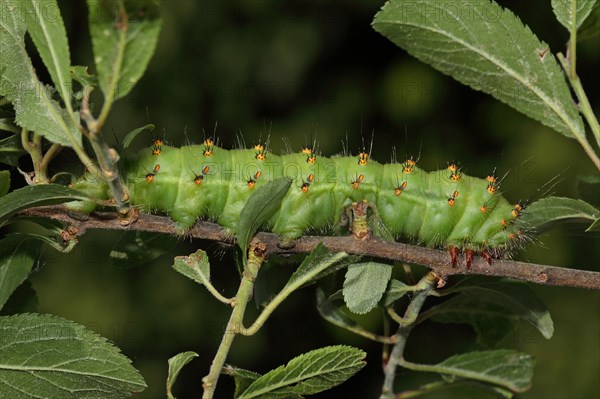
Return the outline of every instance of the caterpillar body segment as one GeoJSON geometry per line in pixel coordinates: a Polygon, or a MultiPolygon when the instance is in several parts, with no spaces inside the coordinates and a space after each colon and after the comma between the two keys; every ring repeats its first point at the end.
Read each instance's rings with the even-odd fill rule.
{"type": "MultiPolygon", "coordinates": [[[[459,169],[427,172],[419,168],[412,159],[403,163],[381,164],[365,155],[327,157],[305,152],[275,155],[261,148],[227,150],[211,143],[210,152],[205,145],[195,145],[176,148],[161,144],[159,156],[151,147],[125,158],[125,177],[133,204],[146,212],[164,211],[176,222],[182,232],[188,229],[200,218],[214,220],[233,234],[244,206],[254,191],[269,181],[282,177],[290,177],[293,182],[277,213],[269,220],[265,228],[279,235],[283,241],[291,241],[308,230],[322,232],[332,231],[341,219],[345,208],[354,202],[366,200],[376,206],[381,221],[393,236],[428,246],[479,252],[490,250],[494,253],[510,248],[519,232],[513,206],[495,190],[489,190],[489,181],[464,175],[459,169]],[[152,179],[147,179],[148,173],[153,174],[152,179]]],[[[73,184],[76,188],[102,198],[108,197],[107,189],[101,190],[85,179],[73,184]]]]}

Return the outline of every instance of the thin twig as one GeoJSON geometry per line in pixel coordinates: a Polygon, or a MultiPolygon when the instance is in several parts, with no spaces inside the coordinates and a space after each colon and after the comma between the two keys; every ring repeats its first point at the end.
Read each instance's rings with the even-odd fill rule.
{"type": "Polygon", "coordinates": [[[102,135],[101,129],[104,121],[100,122],[94,118],[90,110],[88,92],[82,102],[81,117],[86,123],[88,130],[89,138],[101,169],[102,173],[102,177],[108,185],[115,200],[116,206],[118,211],[121,215],[121,223],[128,224],[131,220],[133,215],[128,190],[121,177],[118,166],[119,158],[117,151],[109,147],[102,135]]]}
{"type": "Polygon", "coordinates": [[[430,272],[422,278],[418,284],[419,291],[414,296],[406,309],[404,316],[394,320],[398,322],[399,326],[396,333],[397,341],[394,345],[388,361],[384,366],[384,372],[385,376],[380,399],[389,399],[394,398],[394,383],[396,375],[396,370],[399,364],[403,361],[404,355],[404,351],[407,342],[408,336],[415,325],[414,323],[422,307],[430,292],[434,289],[438,277],[434,272],[430,272]]]}
{"type": "MultiPolygon", "coordinates": [[[[592,289],[600,289],[600,272],[589,271],[563,267],[559,267],[502,259],[493,261],[491,266],[482,258],[475,256],[470,269],[466,269],[464,259],[460,259],[459,266],[455,268],[451,267],[450,257],[446,251],[388,241],[377,238],[359,240],[352,236],[303,236],[296,241],[293,248],[279,248],[280,240],[276,234],[262,232],[257,234],[256,240],[266,245],[266,256],[276,254],[309,253],[320,243],[332,251],[401,261],[409,263],[423,265],[434,271],[439,277],[444,278],[453,275],[479,275],[507,277],[544,285],[563,286],[592,289]]],[[[21,215],[47,218],[61,221],[76,227],[79,236],[89,229],[134,230],[176,235],[176,224],[168,217],[140,213],[138,221],[128,226],[121,225],[115,212],[100,212],[91,214],[86,221],[77,220],[71,217],[67,208],[61,205],[32,208],[22,211],[21,215]]],[[[234,244],[234,238],[215,223],[200,221],[188,232],[188,237],[234,244]]]]}
{"type": "Polygon", "coordinates": [[[233,310],[221,343],[211,365],[209,373],[202,379],[204,392],[203,393],[202,399],[213,399],[218,380],[228,355],[235,336],[240,333],[243,328],[243,320],[246,306],[252,296],[255,279],[264,260],[264,246],[260,245],[255,245],[250,247],[248,259],[236,297],[233,310]]]}

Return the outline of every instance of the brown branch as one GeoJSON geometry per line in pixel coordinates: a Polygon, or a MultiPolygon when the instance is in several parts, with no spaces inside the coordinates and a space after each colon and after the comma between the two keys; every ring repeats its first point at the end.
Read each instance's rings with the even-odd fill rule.
{"type": "MultiPolygon", "coordinates": [[[[308,253],[321,242],[332,251],[382,258],[427,266],[442,278],[458,274],[495,276],[507,277],[531,282],[543,285],[564,286],[592,289],[600,289],[600,272],[588,271],[576,269],[535,264],[509,260],[494,260],[490,267],[482,257],[474,257],[472,268],[467,271],[462,258],[459,266],[455,268],[451,267],[449,254],[445,251],[383,240],[378,238],[358,239],[353,236],[303,236],[296,241],[293,248],[279,248],[280,240],[276,234],[261,232],[254,239],[266,244],[267,254],[308,253]]],[[[138,221],[127,226],[122,225],[114,212],[100,212],[92,214],[84,221],[73,219],[63,205],[31,208],[23,211],[19,215],[42,217],[61,221],[75,227],[76,235],[82,235],[89,229],[134,230],[176,235],[175,224],[169,217],[156,215],[140,214],[138,221]]],[[[194,238],[233,243],[234,239],[215,223],[200,221],[189,231],[188,236],[194,238]]]]}

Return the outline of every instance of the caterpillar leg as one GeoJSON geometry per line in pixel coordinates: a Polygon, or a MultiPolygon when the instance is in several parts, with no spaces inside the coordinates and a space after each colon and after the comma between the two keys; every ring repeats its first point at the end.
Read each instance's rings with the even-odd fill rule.
{"type": "Polygon", "coordinates": [[[298,237],[286,236],[280,236],[280,241],[279,239],[278,247],[285,250],[294,248],[296,244],[295,242],[298,237]]]}
{"type": "Polygon", "coordinates": [[[456,267],[458,260],[458,258],[459,248],[455,246],[449,246],[448,250],[451,256],[452,268],[456,267]]]}
{"type": "Polygon", "coordinates": [[[174,209],[168,214],[171,218],[176,224],[176,229],[177,233],[182,235],[186,233],[196,222],[198,218],[196,215],[184,209],[174,209]]]}
{"type": "Polygon", "coordinates": [[[490,265],[492,264],[492,257],[490,253],[486,250],[484,250],[481,252],[481,256],[485,259],[489,266],[490,265]]]}
{"type": "Polygon", "coordinates": [[[468,250],[465,252],[466,258],[466,266],[467,270],[471,268],[473,257],[475,253],[473,250],[468,250]]]}

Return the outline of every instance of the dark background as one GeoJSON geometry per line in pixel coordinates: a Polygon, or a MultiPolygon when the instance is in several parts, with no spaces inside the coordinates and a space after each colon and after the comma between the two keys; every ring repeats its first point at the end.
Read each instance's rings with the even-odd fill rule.
{"type": "MultiPolygon", "coordinates": [[[[581,186],[577,176],[598,173],[575,140],[568,139],[489,97],[464,86],[412,58],[370,28],[371,19],[384,2],[364,1],[214,1],[168,0],[163,2],[164,22],[157,50],[144,77],[129,96],[116,103],[105,129],[106,135],[122,138],[130,130],[151,122],[157,126],[153,134],[175,145],[201,142],[204,136],[216,135],[226,146],[233,146],[240,133],[249,145],[269,135],[272,151],[281,152],[285,136],[296,149],[316,138],[324,155],[341,152],[341,141],[347,137],[350,150],[355,153],[374,135],[373,158],[388,162],[392,145],[397,147],[399,160],[407,154],[421,155],[419,165],[428,170],[444,167],[447,160],[459,160],[472,174],[483,177],[496,167],[500,173],[511,171],[502,188],[509,201],[530,198],[548,181],[558,175],[560,181],[551,191],[556,195],[584,198],[599,205],[599,191],[581,186]]],[[[207,373],[230,313],[201,287],[170,269],[174,255],[187,255],[199,247],[210,252],[215,285],[233,296],[238,280],[230,249],[208,242],[182,240],[173,252],[149,264],[128,270],[112,267],[108,254],[120,234],[92,232],[82,237],[80,245],[69,255],[46,252],[48,261],[31,279],[39,299],[38,311],[56,314],[80,322],[116,343],[141,371],[149,387],[139,398],[163,397],[168,357],[189,349],[201,354],[181,372],[175,391],[179,399],[201,396],[201,377],[207,373]]],[[[503,345],[536,355],[537,363],[532,389],[522,398],[600,398],[600,293],[567,288],[532,287],[548,305],[555,321],[556,335],[548,342],[529,327],[520,325],[503,345]]],[[[357,346],[368,351],[368,366],[345,384],[316,398],[378,398],[382,381],[379,346],[344,332],[320,319],[315,310],[314,286],[292,295],[255,337],[238,337],[227,362],[263,373],[310,349],[341,343],[357,346]]],[[[560,227],[538,238],[517,256],[522,260],[598,271],[600,260],[598,235],[583,234],[582,224],[560,227]]],[[[434,363],[456,352],[473,349],[474,333],[467,327],[428,323],[416,329],[409,340],[408,359],[434,363]]],[[[500,1],[523,19],[554,52],[563,51],[568,35],[554,19],[549,1],[500,1]]],[[[85,3],[81,1],[61,1],[74,65],[93,65],[85,3]]],[[[598,81],[600,45],[597,39],[579,45],[578,71],[595,110],[599,110],[598,81]]],[[[424,381],[423,376],[399,370],[399,383],[403,389],[424,381]]],[[[67,152],[53,166],[55,172],[77,161],[75,156],[67,152]]],[[[438,393],[430,397],[444,398],[485,397],[480,393],[438,393]]],[[[381,329],[379,313],[373,312],[361,319],[373,329],[381,329]]],[[[219,398],[230,397],[226,390],[232,386],[229,377],[221,377],[219,398]]],[[[151,144],[150,133],[135,141],[139,147],[151,144]]],[[[282,266],[275,279],[293,270],[282,266]]],[[[257,314],[251,303],[247,323],[257,314]]]]}

